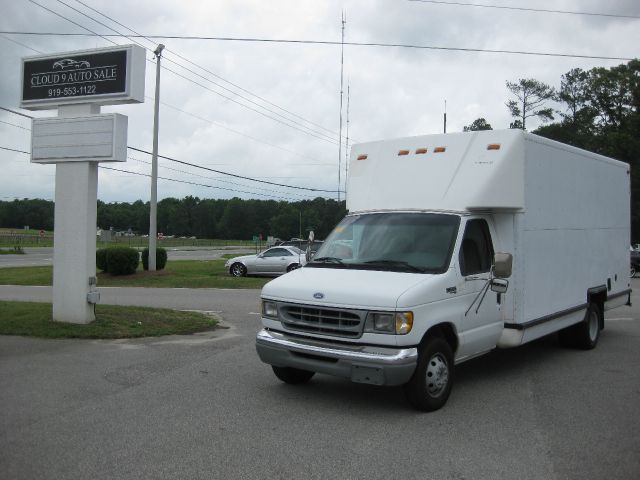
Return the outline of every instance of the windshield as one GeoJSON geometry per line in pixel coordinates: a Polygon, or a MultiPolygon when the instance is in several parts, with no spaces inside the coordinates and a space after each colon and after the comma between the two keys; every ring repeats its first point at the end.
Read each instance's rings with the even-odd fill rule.
{"type": "Polygon", "coordinates": [[[395,213],[352,215],[345,217],[329,236],[308,266],[330,268],[347,268],[381,270],[404,271],[419,273],[439,273],[447,270],[461,218],[455,215],[424,213],[395,213]]]}

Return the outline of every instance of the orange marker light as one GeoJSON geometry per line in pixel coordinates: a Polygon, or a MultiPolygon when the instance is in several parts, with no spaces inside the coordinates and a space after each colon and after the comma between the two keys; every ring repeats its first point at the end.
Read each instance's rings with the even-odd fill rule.
{"type": "Polygon", "coordinates": [[[366,160],[368,157],[368,155],[366,154],[362,154],[357,157],[357,160],[366,160]]]}
{"type": "Polygon", "coordinates": [[[401,150],[398,152],[398,156],[402,156],[407,155],[409,154],[409,150],[401,150]]]}
{"type": "Polygon", "coordinates": [[[416,148],[415,154],[426,154],[427,152],[427,148],[418,148],[417,150],[416,148]]]}
{"type": "Polygon", "coordinates": [[[487,150],[499,150],[501,146],[500,144],[490,144],[487,146],[487,150]]]}
{"type": "Polygon", "coordinates": [[[446,147],[437,147],[434,149],[434,153],[442,153],[446,151],[446,147]]]}

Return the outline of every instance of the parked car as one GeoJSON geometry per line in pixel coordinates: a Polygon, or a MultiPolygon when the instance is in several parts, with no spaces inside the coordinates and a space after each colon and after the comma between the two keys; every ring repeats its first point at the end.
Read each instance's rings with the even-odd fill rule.
{"type": "Polygon", "coordinates": [[[225,264],[225,269],[232,275],[238,277],[249,275],[264,275],[275,276],[283,274],[300,267],[306,263],[305,252],[294,246],[280,246],[270,248],[256,255],[249,255],[231,258],[225,264]]]}

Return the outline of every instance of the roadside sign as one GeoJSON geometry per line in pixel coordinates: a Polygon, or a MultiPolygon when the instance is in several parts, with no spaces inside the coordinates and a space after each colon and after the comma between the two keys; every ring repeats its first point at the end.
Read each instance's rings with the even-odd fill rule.
{"type": "Polygon", "coordinates": [[[134,44],[100,49],[84,50],[48,55],[22,58],[22,78],[21,107],[27,109],[51,109],[61,105],[84,103],[92,103],[102,105],[144,102],[145,62],[145,49],[134,44]]]}

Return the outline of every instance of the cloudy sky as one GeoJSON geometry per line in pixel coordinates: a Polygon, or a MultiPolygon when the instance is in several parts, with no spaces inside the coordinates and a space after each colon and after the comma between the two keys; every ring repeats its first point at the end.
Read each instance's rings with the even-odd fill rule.
{"type": "MultiPolygon", "coordinates": [[[[511,120],[504,102],[510,98],[504,82],[532,77],[558,87],[561,75],[573,68],[611,67],[627,61],[563,56],[545,56],[461,51],[456,49],[502,50],[588,56],[631,58],[639,56],[640,34],[640,3],[636,0],[536,0],[476,0],[475,4],[512,7],[506,9],[406,0],[183,0],[109,0],[0,0],[0,106],[38,117],[56,115],[56,111],[19,111],[21,57],[138,42],[147,48],[145,104],[103,107],[101,111],[122,113],[129,117],[128,146],[151,151],[155,65],[151,52],[159,42],[167,45],[162,62],[159,155],[229,173],[279,184],[324,190],[320,192],[282,187],[232,177],[160,159],[159,176],[190,183],[159,180],[157,197],[245,198],[297,200],[319,196],[337,199],[338,181],[338,133],[340,113],[340,45],[183,39],[19,35],[5,32],[88,33],[86,29],[101,34],[129,34],[256,39],[341,41],[341,14],[346,13],[345,42],[445,47],[434,49],[346,45],[344,51],[343,137],[347,135],[347,83],[349,87],[349,143],[442,132],[445,99],[449,132],[460,131],[478,117],[483,117],[496,129],[507,128],[511,120]],[[513,7],[609,14],[613,16],[523,11],[513,7]]],[[[28,155],[0,149],[0,199],[27,198],[53,199],[55,166],[30,164],[28,155]]],[[[151,180],[145,176],[100,169],[98,197],[105,202],[149,200],[151,180]]],[[[0,147],[30,152],[30,119],[0,110],[0,147]]],[[[102,165],[147,175],[151,172],[150,156],[131,150],[126,163],[102,165]]],[[[342,148],[342,186],[344,190],[346,148],[342,148]]]]}

